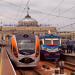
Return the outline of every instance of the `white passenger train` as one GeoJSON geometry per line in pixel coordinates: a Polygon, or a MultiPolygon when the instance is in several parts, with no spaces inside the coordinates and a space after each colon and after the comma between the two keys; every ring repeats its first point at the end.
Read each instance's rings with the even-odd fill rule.
{"type": "Polygon", "coordinates": [[[10,43],[11,45],[9,49],[7,49],[7,52],[12,62],[14,62],[17,67],[33,67],[37,66],[38,63],[40,59],[40,41],[38,36],[31,36],[27,34],[15,34],[17,35],[12,35],[10,43]]]}

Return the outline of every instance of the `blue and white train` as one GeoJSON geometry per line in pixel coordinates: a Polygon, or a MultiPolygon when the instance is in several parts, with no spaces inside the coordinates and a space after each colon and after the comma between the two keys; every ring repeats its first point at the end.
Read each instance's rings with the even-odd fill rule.
{"type": "Polygon", "coordinates": [[[61,37],[55,34],[44,34],[46,35],[41,35],[40,38],[41,45],[41,49],[40,56],[41,54],[41,59],[52,60],[56,61],[60,59],[61,50],[60,46],[61,48],[61,37]]]}

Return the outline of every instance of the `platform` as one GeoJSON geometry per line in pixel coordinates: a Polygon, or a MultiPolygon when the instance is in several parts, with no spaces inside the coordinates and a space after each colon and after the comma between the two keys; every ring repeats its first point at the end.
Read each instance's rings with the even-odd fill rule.
{"type": "Polygon", "coordinates": [[[6,52],[6,50],[3,46],[1,56],[2,61],[1,66],[2,66],[1,71],[2,71],[0,75],[16,75],[16,73],[14,69],[8,56],[6,52]]]}
{"type": "Polygon", "coordinates": [[[65,53],[65,55],[70,56],[75,56],[75,53],[65,53]]]}
{"type": "Polygon", "coordinates": [[[1,53],[0,54],[0,75],[2,74],[2,64],[1,53]]]}
{"type": "Polygon", "coordinates": [[[75,53],[68,53],[64,54],[65,56],[65,61],[68,62],[75,64],[75,53]]]}

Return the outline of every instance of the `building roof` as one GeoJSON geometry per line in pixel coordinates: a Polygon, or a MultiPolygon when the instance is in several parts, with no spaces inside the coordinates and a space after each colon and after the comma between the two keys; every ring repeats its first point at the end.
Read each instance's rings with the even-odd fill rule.
{"type": "Polygon", "coordinates": [[[28,14],[24,17],[26,18],[24,18],[18,22],[18,26],[38,26],[38,22],[34,19],[28,14]]]}
{"type": "Polygon", "coordinates": [[[32,18],[31,17],[28,13],[22,21],[33,21],[36,22],[34,21],[38,22],[34,19],[32,18]]]}

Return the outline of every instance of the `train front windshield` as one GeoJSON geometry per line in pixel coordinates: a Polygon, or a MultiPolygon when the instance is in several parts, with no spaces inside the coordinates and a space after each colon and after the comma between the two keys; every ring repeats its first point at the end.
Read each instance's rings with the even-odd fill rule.
{"type": "Polygon", "coordinates": [[[57,45],[60,45],[60,40],[53,40],[53,43],[57,45]]]}
{"type": "Polygon", "coordinates": [[[55,44],[56,45],[60,45],[60,40],[53,40],[53,44],[51,40],[45,40],[44,44],[49,45],[55,44]]]}
{"type": "Polygon", "coordinates": [[[19,51],[21,54],[28,55],[33,54],[35,51],[35,42],[30,40],[19,40],[18,45],[19,51]]]}
{"type": "Polygon", "coordinates": [[[45,40],[45,43],[46,45],[51,44],[51,40],[45,40]]]}

